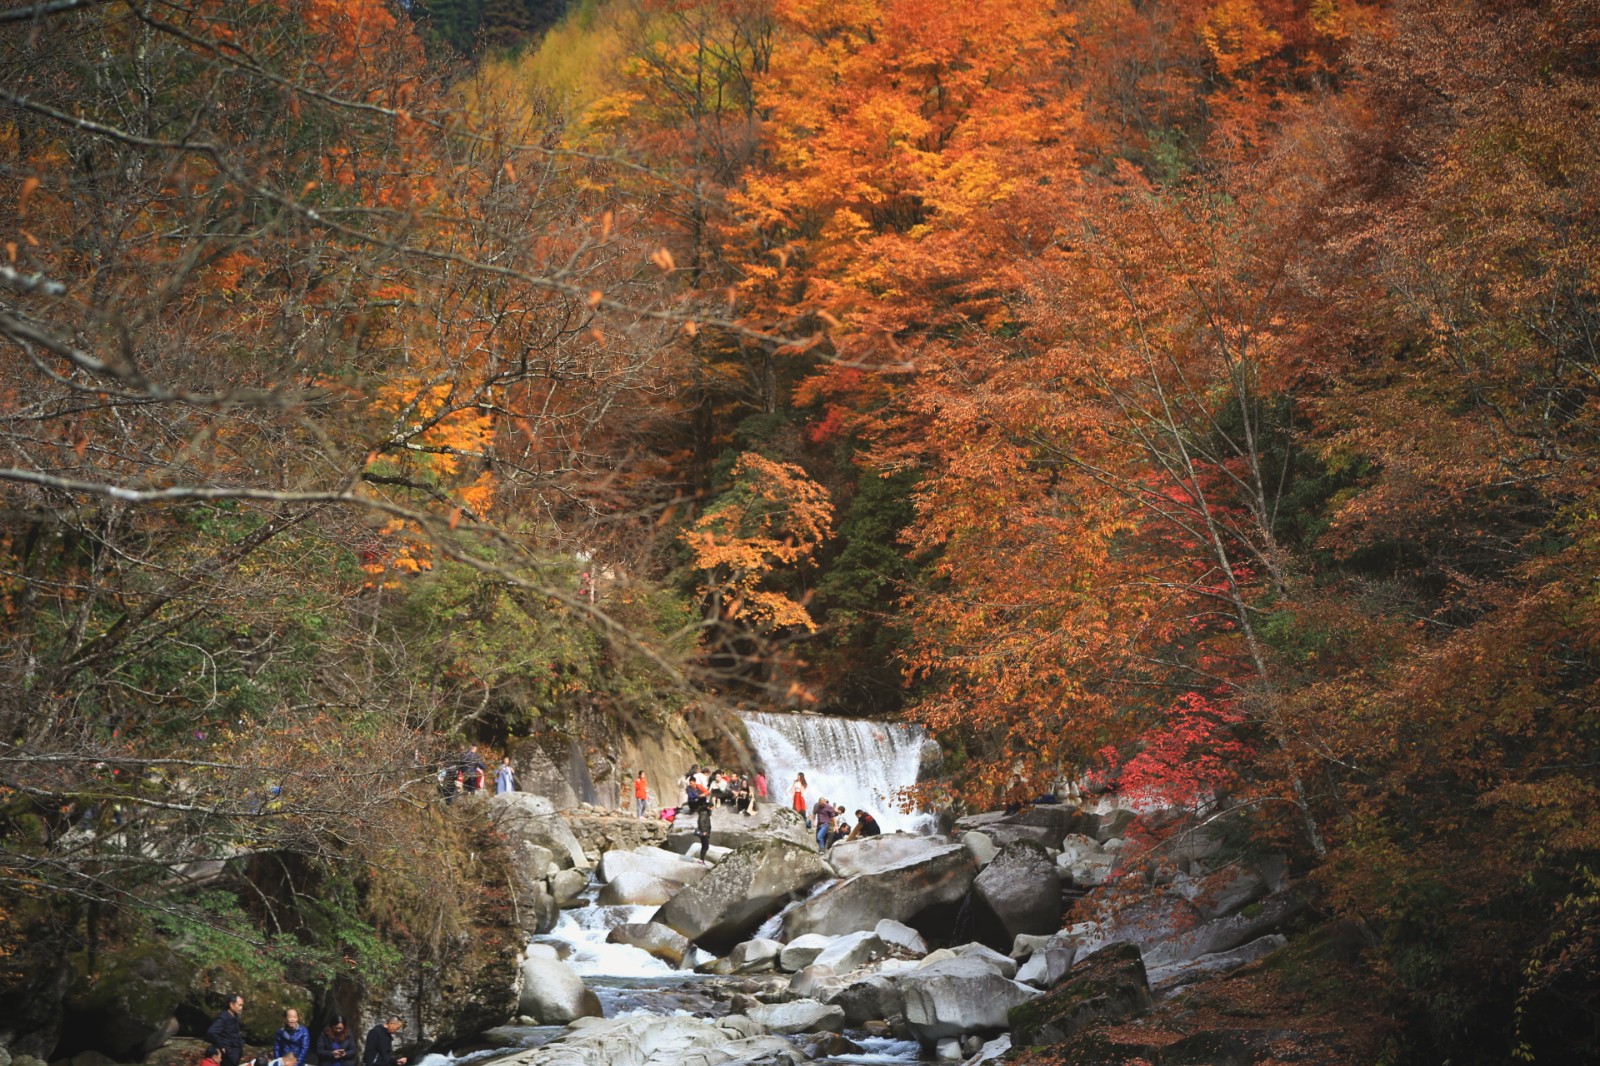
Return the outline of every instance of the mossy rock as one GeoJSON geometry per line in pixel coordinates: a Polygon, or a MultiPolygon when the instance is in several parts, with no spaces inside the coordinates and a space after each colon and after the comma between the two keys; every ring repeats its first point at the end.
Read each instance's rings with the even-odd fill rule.
{"type": "Polygon", "coordinates": [[[1136,944],[1117,944],[1101,949],[1076,967],[1064,982],[1045,994],[1012,1009],[1009,1013],[1013,1041],[1017,1046],[1061,1043],[1098,1022],[1129,1017],[1150,1007],[1153,1002],[1140,950],[1136,944]]]}
{"type": "Polygon", "coordinates": [[[195,991],[196,967],[164,942],[143,939],[94,956],[92,972],[87,953],[75,953],[69,960],[73,979],[64,1005],[65,1017],[61,1041],[54,1054],[67,1058],[86,1051],[100,1052],[119,1062],[136,1061],[165,1042],[178,1030],[175,1015],[180,1004],[195,991]]]}

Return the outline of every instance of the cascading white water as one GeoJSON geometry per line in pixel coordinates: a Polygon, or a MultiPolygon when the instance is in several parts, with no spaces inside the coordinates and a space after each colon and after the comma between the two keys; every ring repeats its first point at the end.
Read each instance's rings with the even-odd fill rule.
{"type": "Polygon", "coordinates": [[[848,812],[845,818],[853,822],[855,809],[864,809],[873,814],[885,831],[923,831],[930,821],[926,815],[901,813],[896,793],[917,781],[924,736],[921,728],[913,725],[817,715],[752,712],[742,715],[751,742],[768,775],[769,800],[784,805],[792,799],[789,789],[798,772],[806,773],[809,804],[825,797],[848,812]]]}

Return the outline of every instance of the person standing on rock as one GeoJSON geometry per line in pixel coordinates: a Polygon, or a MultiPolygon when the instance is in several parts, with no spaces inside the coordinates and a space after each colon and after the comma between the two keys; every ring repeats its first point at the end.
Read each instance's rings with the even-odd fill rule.
{"type": "Polygon", "coordinates": [[[701,796],[695,805],[697,816],[695,835],[700,844],[700,851],[699,860],[702,864],[706,862],[712,830],[712,805],[707,796],[701,796]]]}
{"type": "Polygon", "coordinates": [[[835,816],[840,812],[840,808],[836,808],[824,797],[820,797],[813,812],[816,826],[816,835],[819,851],[825,851],[830,842],[829,837],[835,816]]]}
{"type": "Polygon", "coordinates": [[[647,808],[648,794],[648,787],[645,772],[641,769],[634,781],[633,788],[636,810],[636,818],[643,819],[647,808]]]}
{"type": "Polygon", "coordinates": [[[502,760],[496,776],[496,791],[498,795],[516,791],[514,771],[510,759],[502,760]]]}
{"type": "Polygon", "coordinates": [[[276,1032],[272,1056],[276,1059],[282,1059],[292,1054],[298,1063],[307,1063],[310,1052],[311,1036],[309,1029],[300,1024],[298,1012],[292,1008],[285,1010],[285,1025],[276,1032]]]}
{"type": "Polygon", "coordinates": [[[808,786],[804,772],[798,772],[791,788],[793,809],[802,816],[805,821],[807,828],[811,827],[807,792],[808,786]]]}
{"type": "Polygon", "coordinates": [[[403,1027],[403,1021],[397,1016],[392,1016],[384,1023],[373,1027],[366,1036],[366,1046],[362,1059],[362,1066],[406,1066],[407,1057],[395,1057],[393,1038],[403,1027]]]}
{"type": "Polygon", "coordinates": [[[239,1066],[243,1052],[243,1040],[239,1020],[245,1001],[242,995],[235,993],[229,996],[224,1009],[206,1031],[206,1038],[222,1050],[221,1066],[239,1066]]]}
{"type": "Polygon", "coordinates": [[[356,1059],[356,1047],[354,1037],[347,1027],[342,1015],[335,1015],[318,1039],[317,1046],[317,1055],[320,1066],[341,1066],[354,1063],[356,1059]]]}
{"type": "Polygon", "coordinates": [[[756,799],[760,801],[765,801],[768,797],[768,792],[767,779],[764,771],[761,771],[756,774],[754,781],[754,794],[756,799]]]}

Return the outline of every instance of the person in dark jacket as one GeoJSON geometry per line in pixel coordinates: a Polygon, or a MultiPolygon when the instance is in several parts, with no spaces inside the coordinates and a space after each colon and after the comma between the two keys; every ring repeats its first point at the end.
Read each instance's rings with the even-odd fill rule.
{"type": "Polygon", "coordinates": [[[293,1008],[285,1010],[285,1025],[277,1031],[274,1042],[273,1057],[280,1060],[287,1054],[292,1053],[298,1063],[304,1064],[309,1062],[311,1034],[308,1028],[300,1024],[298,1012],[293,1008]]]}
{"type": "Polygon", "coordinates": [[[855,828],[850,832],[849,839],[853,840],[862,837],[881,835],[881,828],[874,817],[868,812],[858,809],[855,814],[857,820],[855,828]]]}
{"type": "Polygon", "coordinates": [[[367,1035],[365,1048],[362,1058],[362,1066],[405,1066],[408,1061],[407,1057],[395,1057],[394,1052],[393,1036],[403,1028],[403,1021],[397,1016],[391,1016],[387,1022],[373,1027],[367,1035]]]}
{"type": "Polygon", "coordinates": [[[702,798],[698,803],[695,835],[700,844],[700,851],[699,860],[703,865],[706,860],[712,832],[712,815],[711,806],[708,800],[702,798]]]}
{"type": "Polygon", "coordinates": [[[336,1064],[353,1064],[357,1059],[355,1038],[341,1015],[335,1015],[319,1037],[317,1044],[317,1055],[320,1066],[336,1066],[336,1064]]]}
{"type": "Polygon", "coordinates": [[[239,1021],[244,1005],[244,997],[236,993],[229,996],[225,1008],[206,1031],[206,1039],[221,1049],[221,1066],[239,1066],[243,1052],[243,1039],[239,1021]]]}

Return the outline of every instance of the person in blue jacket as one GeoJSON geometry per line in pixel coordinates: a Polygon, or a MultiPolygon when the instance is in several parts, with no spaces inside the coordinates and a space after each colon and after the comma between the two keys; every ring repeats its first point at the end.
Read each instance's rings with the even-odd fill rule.
{"type": "Polygon", "coordinates": [[[298,1012],[292,1008],[285,1010],[285,1025],[276,1032],[272,1054],[275,1059],[283,1059],[287,1053],[293,1053],[297,1062],[303,1064],[309,1061],[311,1038],[310,1029],[300,1024],[298,1012]]]}

